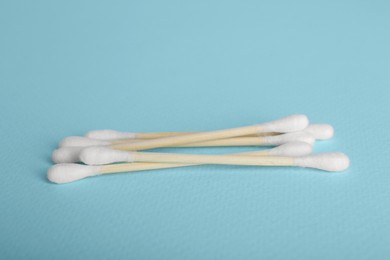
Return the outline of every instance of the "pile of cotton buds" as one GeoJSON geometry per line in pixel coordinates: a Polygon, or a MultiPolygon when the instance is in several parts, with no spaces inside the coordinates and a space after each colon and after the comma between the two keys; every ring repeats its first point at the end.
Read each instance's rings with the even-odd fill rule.
{"type": "Polygon", "coordinates": [[[344,154],[339,152],[321,153],[311,155],[313,143],[317,140],[324,140],[332,138],[334,131],[332,126],[327,124],[310,124],[307,116],[300,114],[294,114],[277,120],[248,126],[213,131],[195,132],[123,132],[112,130],[96,130],[86,133],[84,137],[80,136],[72,136],[64,138],[60,143],[60,148],[53,152],[52,159],[56,164],[48,170],[48,180],[58,184],[71,182],[88,177],[104,174],[189,166],[205,164],[243,165],[260,166],[293,166],[314,168],[326,171],[343,171],[349,167],[349,158],[344,154]],[[143,152],[141,150],[166,147],[228,147],[231,146],[273,146],[273,148],[241,153],[216,155],[143,152]]]}

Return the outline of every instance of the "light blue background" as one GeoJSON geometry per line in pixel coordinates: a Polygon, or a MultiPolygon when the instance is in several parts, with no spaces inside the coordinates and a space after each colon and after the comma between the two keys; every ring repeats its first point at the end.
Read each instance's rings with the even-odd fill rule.
{"type": "MultiPolygon", "coordinates": [[[[1,1],[0,8],[0,153],[0,258],[7,259],[335,259],[384,259],[390,257],[390,161],[389,157],[390,5],[387,1],[91,1],[1,1]],[[112,175],[64,185],[51,184],[46,179],[47,168],[51,165],[50,155],[60,139],[68,135],[80,135],[91,129],[109,128],[132,131],[204,130],[246,125],[273,119],[291,113],[306,113],[313,122],[327,122],[335,126],[336,134],[333,140],[316,144],[315,151],[344,151],[351,157],[352,167],[344,173],[328,173],[309,169],[208,166],[112,175]]],[[[182,152],[225,152],[249,149],[229,149],[186,150],[182,152]]]]}

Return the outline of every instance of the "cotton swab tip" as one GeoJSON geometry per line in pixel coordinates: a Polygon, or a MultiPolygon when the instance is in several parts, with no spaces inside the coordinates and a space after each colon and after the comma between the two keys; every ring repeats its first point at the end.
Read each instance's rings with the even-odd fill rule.
{"type": "Polygon", "coordinates": [[[310,134],[316,139],[321,140],[325,140],[330,139],[333,137],[334,133],[334,129],[331,125],[327,124],[311,124],[313,125],[309,125],[304,131],[310,134]]]}
{"type": "Polygon", "coordinates": [[[85,134],[86,137],[101,140],[107,140],[126,139],[134,139],[136,134],[132,132],[122,132],[114,130],[109,129],[106,129],[102,130],[96,130],[90,131],[85,134]]]}
{"type": "Polygon", "coordinates": [[[108,141],[94,139],[86,137],[78,136],[70,136],[65,138],[60,142],[59,146],[62,147],[84,147],[93,146],[110,145],[110,142],[108,141]]]}
{"type": "Polygon", "coordinates": [[[319,169],[326,171],[336,172],[345,170],[349,167],[350,163],[348,156],[342,153],[338,152],[333,152],[329,153],[323,153],[312,155],[296,158],[294,160],[297,166],[314,168],[319,169]]]}
{"type": "Polygon", "coordinates": [[[300,114],[295,114],[285,117],[281,118],[277,120],[272,121],[261,124],[259,126],[263,132],[272,132],[285,133],[299,131],[304,129],[308,126],[309,122],[309,121],[306,115],[300,114]]]}
{"type": "Polygon", "coordinates": [[[305,142],[301,142],[297,141],[296,142],[292,142],[284,144],[281,145],[270,150],[269,151],[269,155],[276,156],[302,156],[309,155],[312,151],[312,145],[305,142]]]}
{"type": "Polygon", "coordinates": [[[56,163],[71,163],[78,162],[79,160],[79,156],[81,152],[84,147],[61,147],[61,148],[54,150],[52,154],[52,161],[56,163]]]}
{"type": "Polygon", "coordinates": [[[71,182],[75,181],[98,174],[99,172],[100,167],[96,166],[92,166],[76,164],[71,164],[66,163],[62,164],[57,164],[49,168],[47,177],[50,181],[58,184],[62,184],[71,182]]]}
{"type": "Polygon", "coordinates": [[[131,152],[112,149],[104,147],[90,147],[83,149],[79,157],[81,161],[82,162],[88,165],[100,165],[113,163],[120,162],[132,162],[132,154],[131,152]]]}

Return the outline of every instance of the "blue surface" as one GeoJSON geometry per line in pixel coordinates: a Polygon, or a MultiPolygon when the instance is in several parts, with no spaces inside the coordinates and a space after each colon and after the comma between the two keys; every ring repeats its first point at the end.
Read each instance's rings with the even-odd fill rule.
{"type": "MultiPolygon", "coordinates": [[[[1,1],[0,6],[0,123],[0,259],[306,259],[390,259],[390,169],[389,151],[390,21],[388,1],[205,1],[1,1]],[[204,130],[246,125],[276,118],[291,113],[306,113],[313,122],[326,122],[334,125],[337,134],[333,140],[316,144],[315,151],[344,151],[351,157],[352,167],[344,173],[328,173],[309,169],[208,166],[112,175],[64,185],[53,185],[46,180],[46,170],[51,165],[50,155],[60,139],[68,135],[80,135],[88,130],[104,128],[134,131],[204,130]]],[[[196,152],[229,152],[243,149],[197,149],[196,152]]]]}

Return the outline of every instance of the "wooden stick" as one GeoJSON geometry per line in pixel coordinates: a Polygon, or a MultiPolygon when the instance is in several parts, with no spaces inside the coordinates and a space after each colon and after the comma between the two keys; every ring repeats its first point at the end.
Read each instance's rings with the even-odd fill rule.
{"type": "MultiPolygon", "coordinates": [[[[77,164],[61,163],[63,164],[58,164],[50,168],[48,172],[48,178],[52,181],[58,183],[63,183],[73,181],[79,179],[84,178],[85,169],[94,169],[93,166],[82,166],[77,164]],[[78,173],[81,166],[81,177],[78,173]]],[[[237,156],[243,155],[264,156],[273,156],[277,155],[292,156],[303,156],[311,153],[312,149],[311,145],[303,142],[292,142],[270,149],[240,153],[236,153],[237,156]]],[[[103,165],[95,174],[105,174],[119,172],[127,172],[158,169],[191,166],[192,164],[159,163],[158,163],[125,163],[123,164],[103,165]]]]}
{"type": "Polygon", "coordinates": [[[308,123],[308,118],[304,115],[293,115],[273,121],[256,125],[220,130],[204,132],[161,138],[146,140],[135,143],[130,142],[111,145],[111,148],[122,150],[142,150],[162,147],[166,147],[206,141],[222,139],[241,136],[251,135],[260,133],[275,132],[292,132],[299,131],[307,127],[308,123]]]}
{"type": "MultiPolygon", "coordinates": [[[[148,170],[161,169],[170,168],[185,167],[189,166],[202,165],[206,163],[185,164],[181,163],[172,163],[150,162],[134,162],[132,163],[128,163],[114,164],[104,165],[100,168],[99,173],[102,174],[112,173],[119,172],[128,172],[148,170]]],[[[237,156],[270,156],[270,151],[274,149],[268,149],[264,150],[239,153],[231,154],[237,156]]],[[[225,154],[220,156],[226,156],[225,154]]]]}
{"type": "MultiPolygon", "coordinates": [[[[132,139],[134,140],[151,139],[161,138],[181,135],[185,135],[197,133],[201,131],[183,132],[128,132],[124,132],[113,130],[105,129],[107,130],[96,130],[90,131],[85,134],[85,137],[100,140],[112,141],[116,141],[116,143],[120,143],[128,141],[132,139]]],[[[253,135],[249,135],[246,137],[264,136],[268,136],[280,134],[281,133],[271,132],[269,133],[260,133],[253,135]]]]}
{"type": "MultiPolygon", "coordinates": [[[[285,134],[292,138],[281,138],[253,137],[239,137],[215,140],[200,142],[185,144],[181,144],[173,146],[168,147],[216,147],[239,146],[262,146],[277,145],[291,140],[300,141],[307,141],[311,144],[312,138],[309,136],[304,134],[300,135],[296,135],[295,133],[285,134]]],[[[139,142],[139,140],[127,141],[127,138],[125,141],[121,140],[117,140],[111,141],[111,148],[118,149],[116,146],[118,144],[127,144],[122,146],[120,150],[133,150],[134,146],[139,142]]]]}
{"type": "MultiPolygon", "coordinates": [[[[310,154],[312,151],[312,145],[304,142],[290,142],[271,149],[266,149],[262,150],[245,152],[231,154],[238,156],[292,156],[290,157],[304,156],[310,154]]],[[[144,170],[165,168],[182,167],[186,166],[201,165],[199,164],[185,164],[171,163],[140,162],[136,163],[116,164],[103,166],[104,172],[102,173],[109,173],[111,168],[112,172],[117,172],[113,169],[123,169],[120,171],[126,171],[127,168],[130,171],[135,171],[144,170]],[[119,167],[116,165],[123,165],[119,167]]]]}
{"type": "MultiPolygon", "coordinates": [[[[129,138],[121,139],[108,139],[104,140],[100,139],[95,139],[98,140],[107,141],[113,144],[132,143],[139,142],[151,139],[163,138],[167,137],[187,135],[192,133],[188,133],[184,134],[183,132],[180,132],[180,134],[176,134],[168,135],[168,134],[164,136],[165,132],[156,132],[155,138],[151,137],[154,135],[150,135],[150,137],[146,138],[138,138],[138,137],[133,139],[129,138]],[[160,133],[164,133],[159,137],[157,137],[160,133]]],[[[260,133],[256,135],[248,135],[240,137],[234,137],[230,138],[218,139],[219,140],[225,140],[241,138],[252,138],[261,137],[272,136],[281,135],[281,133],[260,133]]],[[[142,135],[144,134],[148,134],[150,133],[141,133],[142,135]]],[[[211,141],[204,141],[204,143],[209,142],[211,141]]],[[[175,133],[173,132],[168,132],[171,133],[175,133]]],[[[179,145],[177,146],[181,146],[183,145],[179,145]]],[[[195,132],[198,133],[200,132],[195,132]]]]}
{"type": "MultiPolygon", "coordinates": [[[[67,183],[79,180],[88,177],[96,176],[104,174],[108,174],[124,172],[129,172],[149,170],[169,168],[191,166],[192,164],[164,163],[160,163],[141,162],[137,163],[128,163],[107,165],[99,166],[95,166],[83,165],[71,163],[65,163],[57,164],[49,168],[48,173],[48,179],[52,182],[59,184],[67,183]]],[[[235,154],[238,156],[241,155],[261,155],[265,156],[270,153],[271,148],[270,150],[265,150],[235,154]]]]}
{"type": "MultiPolygon", "coordinates": [[[[325,153],[300,157],[289,157],[285,156],[281,157],[275,156],[268,157],[264,156],[250,156],[247,154],[242,156],[232,155],[218,155],[212,156],[213,163],[219,163],[226,162],[227,159],[232,159],[237,163],[241,165],[275,166],[292,166],[307,167],[324,170],[325,171],[342,171],[348,168],[350,163],[348,158],[345,154],[337,152],[332,153],[325,153]]],[[[53,182],[58,184],[71,182],[85,178],[102,174],[107,174],[119,172],[125,172],[136,171],[174,167],[189,166],[187,165],[172,163],[129,163],[98,166],[93,166],[76,164],[70,163],[72,164],[58,164],[51,167],[48,172],[48,179],[53,182]]],[[[162,160],[166,161],[177,160],[170,157],[163,158],[159,155],[158,157],[162,160]]],[[[200,157],[193,157],[191,158],[186,158],[187,161],[199,161],[200,157]]],[[[210,161],[211,159],[204,159],[203,157],[201,161],[210,161]]],[[[232,164],[232,162],[228,160],[228,164],[232,164]]],[[[151,158],[145,158],[149,160],[151,158]]]]}
{"type": "MultiPolygon", "coordinates": [[[[238,156],[234,155],[214,155],[192,154],[179,154],[157,153],[131,152],[129,152],[132,158],[126,162],[144,162],[171,163],[194,164],[213,164],[236,165],[250,165],[257,166],[288,165],[292,166],[292,158],[288,157],[273,157],[266,156],[268,157],[243,156],[243,155],[238,156]]],[[[89,164],[90,165],[100,165],[100,163],[95,164],[89,164]]],[[[84,161],[84,163],[88,164],[84,161]]]]}
{"type": "MultiPolygon", "coordinates": [[[[133,161],[140,162],[144,162],[144,164],[134,163],[139,170],[150,167],[157,167],[157,165],[147,165],[150,164],[159,164],[164,162],[176,167],[178,161],[185,164],[197,165],[204,164],[242,165],[249,166],[294,166],[315,168],[327,171],[342,171],[348,168],[350,163],[349,159],[345,154],[338,152],[323,153],[301,157],[281,156],[260,156],[253,153],[238,154],[218,155],[184,154],[170,154],[152,153],[130,152],[133,161]],[[153,160],[153,163],[149,162],[153,160]]],[[[125,163],[126,164],[114,164],[98,166],[98,172],[102,174],[113,172],[119,172],[126,171],[133,167],[129,164],[125,163]]]]}
{"type": "MultiPolygon", "coordinates": [[[[84,135],[86,137],[99,140],[112,141],[119,141],[116,143],[125,142],[129,140],[151,139],[180,135],[192,134],[197,132],[124,132],[113,130],[108,129],[104,130],[96,130],[90,131],[84,135]]],[[[310,124],[304,131],[312,135],[315,139],[324,140],[329,139],[333,137],[334,130],[332,126],[328,124],[310,124]]],[[[270,132],[268,133],[260,133],[253,135],[248,135],[245,137],[264,136],[269,136],[281,134],[276,132],[270,132]]]]}
{"type": "MultiPolygon", "coordinates": [[[[269,165],[273,165],[273,160],[268,157],[240,156],[234,155],[225,155],[185,154],[169,153],[137,152],[123,151],[102,147],[90,147],[83,150],[80,156],[80,161],[88,165],[99,165],[122,162],[154,162],[171,163],[194,164],[221,164],[244,165],[256,165],[260,166],[269,165]]],[[[291,163],[291,160],[286,160],[283,158],[277,162],[283,165],[291,163]]]]}
{"type": "MultiPolygon", "coordinates": [[[[194,143],[182,144],[170,145],[165,147],[178,147],[221,146],[231,146],[272,145],[284,143],[294,141],[296,140],[301,141],[306,141],[310,143],[315,141],[314,137],[308,133],[304,131],[297,131],[297,132],[268,136],[248,137],[250,136],[228,138],[198,142],[194,143]]],[[[87,137],[77,136],[70,136],[63,139],[60,144],[60,147],[77,147],[100,146],[111,146],[111,148],[116,148],[116,145],[123,144],[122,150],[133,150],[134,146],[140,144],[144,143],[144,140],[136,139],[103,140],[92,139],[87,137]]]]}
{"type": "MultiPolygon", "coordinates": [[[[273,146],[298,141],[305,142],[311,144],[313,144],[315,140],[311,135],[301,131],[299,132],[289,133],[275,136],[253,137],[239,137],[227,139],[214,140],[210,141],[195,143],[173,146],[171,147],[204,147],[227,146],[273,146]]],[[[52,155],[52,160],[56,163],[70,163],[79,161],[79,156],[84,147],[84,146],[75,147],[71,145],[99,146],[104,146],[113,147],[113,145],[108,145],[116,141],[108,141],[96,140],[84,137],[68,137],[65,141],[67,142],[66,146],[55,150],[52,155]]],[[[128,143],[119,150],[132,150],[134,147],[134,143],[140,141],[132,140],[131,144],[128,143]]]]}
{"type": "Polygon", "coordinates": [[[125,143],[115,144],[110,147],[115,149],[126,150],[142,150],[155,148],[162,147],[166,147],[185,144],[206,141],[210,140],[214,140],[239,136],[256,133],[255,132],[259,131],[259,126],[247,126],[243,127],[223,130],[197,133],[192,134],[175,136],[156,139],[152,139],[138,142],[134,143],[125,143]]]}

